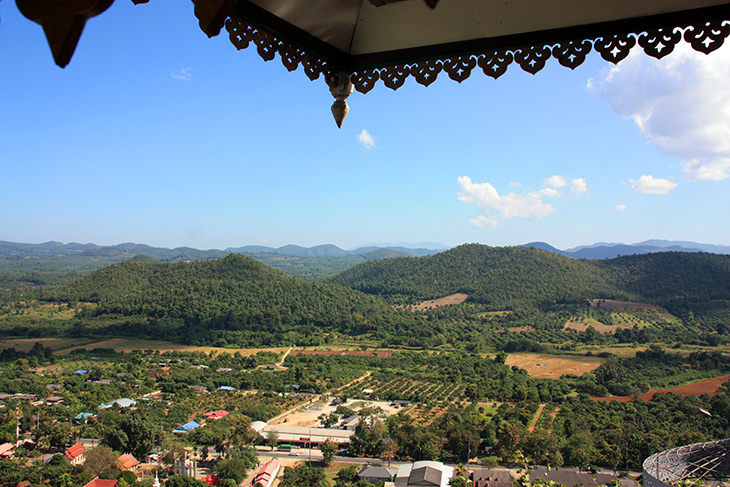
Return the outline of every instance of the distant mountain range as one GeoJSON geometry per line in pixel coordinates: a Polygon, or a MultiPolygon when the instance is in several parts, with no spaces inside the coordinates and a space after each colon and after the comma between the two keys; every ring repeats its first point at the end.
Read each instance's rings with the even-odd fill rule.
{"type": "Polygon", "coordinates": [[[598,260],[615,258],[627,255],[637,255],[668,251],[683,252],[705,252],[719,254],[730,254],[730,246],[697,243],[688,241],[671,241],[654,239],[633,244],[611,243],[596,243],[592,245],[580,246],[565,250],[560,250],[544,242],[534,242],[522,245],[526,247],[532,247],[550,251],[573,258],[598,260]]]}
{"type": "MultiPolygon", "coordinates": [[[[293,276],[314,280],[318,280],[334,275],[360,263],[398,257],[424,257],[448,250],[443,245],[431,242],[387,244],[371,244],[346,250],[331,244],[308,247],[288,245],[277,248],[267,246],[251,245],[234,248],[201,250],[189,247],[165,248],[133,243],[125,243],[109,246],[90,244],[50,242],[38,244],[31,244],[0,241],[0,274],[13,275],[23,275],[31,273],[85,274],[109,265],[144,256],[163,262],[179,262],[218,259],[234,253],[242,253],[293,276]]],[[[521,246],[538,248],[576,259],[603,260],[623,256],[672,251],[730,254],[730,246],[715,245],[684,241],[649,240],[635,244],[601,243],[564,250],[558,249],[544,242],[533,242],[521,246]]]]}

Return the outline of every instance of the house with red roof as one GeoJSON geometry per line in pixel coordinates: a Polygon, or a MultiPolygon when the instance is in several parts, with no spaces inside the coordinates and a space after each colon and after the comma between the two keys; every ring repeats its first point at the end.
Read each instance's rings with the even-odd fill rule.
{"type": "Polygon", "coordinates": [[[73,465],[82,465],[85,461],[85,453],[87,452],[83,445],[79,444],[75,444],[64,452],[65,458],[73,465]]]}
{"type": "Polygon", "coordinates": [[[276,477],[280,470],[281,465],[277,459],[271,459],[266,463],[258,474],[257,474],[252,483],[252,486],[257,487],[269,487],[273,481],[276,477]]]}
{"type": "Polygon", "coordinates": [[[100,479],[97,477],[82,487],[118,487],[118,480],[108,480],[100,479]]]}
{"type": "Polygon", "coordinates": [[[0,458],[12,458],[14,454],[14,450],[15,446],[13,443],[5,442],[7,443],[0,444],[0,458]]]}
{"type": "Polygon", "coordinates": [[[218,410],[216,411],[211,411],[203,414],[203,416],[207,419],[217,420],[222,418],[228,415],[230,413],[227,411],[222,410],[218,410]]]}
{"type": "Polygon", "coordinates": [[[117,459],[117,463],[121,471],[127,471],[125,470],[134,471],[140,466],[140,461],[136,459],[133,455],[129,454],[123,454],[117,459]]]}

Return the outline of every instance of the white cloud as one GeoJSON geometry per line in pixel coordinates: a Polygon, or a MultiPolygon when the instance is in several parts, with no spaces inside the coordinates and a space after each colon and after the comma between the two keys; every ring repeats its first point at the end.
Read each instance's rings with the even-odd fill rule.
{"type": "MultiPolygon", "coordinates": [[[[538,192],[519,194],[513,192],[506,195],[500,195],[490,183],[474,183],[468,176],[458,178],[458,184],[461,191],[458,195],[459,200],[468,204],[475,204],[485,216],[483,221],[492,221],[496,224],[496,215],[506,219],[514,218],[526,220],[542,219],[554,213],[556,209],[551,205],[542,201],[541,196],[538,192]]],[[[474,219],[470,223],[474,226],[474,219]]]]}
{"type": "Polygon", "coordinates": [[[470,226],[479,228],[483,228],[487,227],[492,228],[497,227],[498,221],[494,219],[488,218],[482,215],[478,217],[470,220],[469,221],[470,226]]]}
{"type": "Polygon", "coordinates": [[[170,74],[170,76],[175,80],[188,81],[192,80],[192,68],[182,68],[170,74]]]}
{"type": "Polygon", "coordinates": [[[558,175],[554,175],[545,180],[543,184],[544,187],[555,188],[561,188],[567,185],[567,182],[565,177],[558,175]]]}
{"type": "Polygon", "coordinates": [[[643,194],[666,194],[677,187],[677,184],[666,179],[656,178],[650,175],[642,175],[637,182],[630,180],[632,183],[632,188],[635,192],[643,194]]]}
{"type": "Polygon", "coordinates": [[[627,206],[623,204],[620,204],[616,205],[615,209],[622,212],[626,210],[627,208],[627,206]]]}
{"type": "Polygon", "coordinates": [[[576,178],[571,181],[571,192],[576,196],[580,196],[588,192],[587,181],[583,178],[576,178]]]}
{"type": "Polygon", "coordinates": [[[730,177],[730,91],[730,46],[726,45],[709,55],[698,53],[685,43],[680,43],[670,55],[660,60],[646,56],[637,46],[625,60],[588,82],[588,89],[609,105],[618,116],[634,119],[642,134],[661,152],[681,159],[686,178],[696,180],[722,180],[730,177]]]}
{"type": "MultiPolygon", "coordinates": [[[[475,204],[483,215],[469,221],[471,226],[480,228],[489,227],[494,228],[498,223],[499,219],[511,219],[534,220],[546,218],[558,210],[550,204],[543,200],[547,198],[559,198],[564,196],[568,181],[566,177],[558,175],[554,175],[544,180],[542,189],[536,191],[512,192],[502,196],[489,182],[475,183],[467,176],[459,177],[457,181],[461,192],[457,193],[459,200],[468,204],[475,204]]],[[[579,197],[588,191],[587,184],[584,178],[576,178],[571,181],[570,190],[574,197],[579,197]]],[[[522,184],[515,182],[509,182],[510,187],[522,188],[522,184]]]]}
{"type": "Polygon", "coordinates": [[[358,140],[363,147],[367,150],[369,150],[375,147],[375,141],[373,137],[367,130],[363,129],[359,135],[357,136],[358,140]]]}
{"type": "Polygon", "coordinates": [[[540,189],[537,193],[542,196],[555,198],[563,195],[564,194],[560,191],[551,187],[540,189]]]}

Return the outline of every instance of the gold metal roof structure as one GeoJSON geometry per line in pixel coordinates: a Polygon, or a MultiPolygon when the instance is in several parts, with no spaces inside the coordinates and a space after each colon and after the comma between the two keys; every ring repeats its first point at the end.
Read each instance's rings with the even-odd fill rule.
{"type": "MultiPolygon", "coordinates": [[[[366,94],[379,81],[395,91],[410,77],[428,86],[442,73],[460,83],[476,70],[497,79],[513,64],[532,74],[539,72],[550,58],[571,69],[581,65],[591,51],[595,50],[607,61],[618,64],[634,48],[641,49],[649,56],[661,58],[671,53],[679,42],[686,42],[695,50],[708,54],[721,46],[730,33],[730,0],[289,0],[191,0],[202,30],[210,37],[218,35],[224,26],[232,43],[240,50],[253,46],[266,62],[278,56],[290,72],[301,66],[311,80],[323,77],[336,100],[331,109],[339,127],[348,112],[346,99],[354,89],[366,94]]],[[[15,0],[19,10],[28,18],[42,25],[57,64],[63,67],[69,62],[87,20],[105,11],[115,0],[15,0]]],[[[151,0],[131,0],[137,5],[151,0]]]]}

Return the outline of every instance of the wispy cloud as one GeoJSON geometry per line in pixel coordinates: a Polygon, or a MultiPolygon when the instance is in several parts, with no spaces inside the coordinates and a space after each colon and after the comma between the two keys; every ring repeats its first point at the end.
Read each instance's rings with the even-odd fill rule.
{"type": "Polygon", "coordinates": [[[188,81],[192,80],[192,68],[182,68],[174,72],[170,75],[174,80],[188,81]]]}
{"type": "Polygon", "coordinates": [[[497,226],[498,222],[497,220],[493,219],[481,215],[476,218],[469,220],[470,226],[478,228],[484,228],[486,227],[493,228],[497,226]]]}
{"type": "Polygon", "coordinates": [[[627,208],[627,206],[623,204],[620,204],[616,205],[615,209],[622,212],[626,210],[627,208]]]}
{"type": "Polygon", "coordinates": [[[357,138],[360,143],[366,150],[371,150],[376,146],[374,137],[366,130],[364,128],[357,137],[357,138]]]}
{"type": "Polygon", "coordinates": [[[636,192],[642,194],[666,194],[676,188],[677,184],[667,179],[655,178],[650,175],[642,175],[638,181],[629,180],[632,185],[632,189],[636,192]]]}
{"type": "Polygon", "coordinates": [[[609,105],[617,115],[633,119],[643,135],[661,152],[681,159],[686,178],[696,180],[722,180],[730,177],[730,85],[730,46],[726,45],[709,55],[698,53],[684,43],[679,43],[672,54],[659,61],[644,55],[637,47],[629,57],[613,68],[605,70],[599,77],[589,80],[588,89],[609,105]]]}

